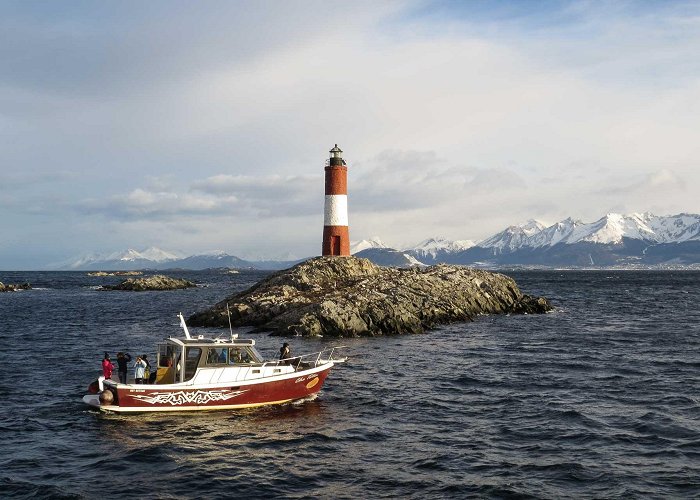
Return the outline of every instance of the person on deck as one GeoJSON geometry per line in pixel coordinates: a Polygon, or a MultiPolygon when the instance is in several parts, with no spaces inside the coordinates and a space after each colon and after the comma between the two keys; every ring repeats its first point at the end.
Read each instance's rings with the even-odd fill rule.
{"type": "Polygon", "coordinates": [[[118,375],[120,383],[126,384],[127,380],[128,364],[132,359],[129,353],[118,352],[117,357],[118,375]]]}
{"type": "Polygon", "coordinates": [[[139,355],[134,363],[135,373],[135,384],[144,384],[144,378],[145,370],[147,365],[139,355]]]}
{"type": "Polygon", "coordinates": [[[142,359],[146,364],[146,368],[144,374],[143,381],[144,385],[150,383],[150,380],[152,373],[151,365],[147,358],[147,354],[143,354],[142,357],[141,355],[142,359]]]}
{"type": "Polygon", "coordinates": [[[291,350],[289,344],[285,342],[283,345],[280,349],[280,360],[285,360],[291,358],[291,350]]]}
{"type": "Polygon", "coordinates": [[[104,356],[102,363],[103,374],[105,379],[111,379],[112,373],[114,369],[114,366],[110,359],[109,353],[105,351],[104,356]]]}

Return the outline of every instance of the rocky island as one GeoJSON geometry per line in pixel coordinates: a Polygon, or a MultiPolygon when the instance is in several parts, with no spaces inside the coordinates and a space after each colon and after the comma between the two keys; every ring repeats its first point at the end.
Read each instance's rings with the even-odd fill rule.
{"type": "Polygon", "coordinates": [[[103,285],[100,289],[105,290],[147,291],[158,290],[156,291],[182,289],[193,287],[197,285],[189,280],[168,277],[163,275],[154,275],[149,277],[139,278],[129,278],[117,285],[103,285]]]}
{"type": "Polygon", "coordinates": [[[117,271],[113,272],[99,271],[94,272],[88,272],[87,275],[96,277],[117,276],[138,276],[144,273],[141,271],[117,271]]]}
{"type": "Polygon", "coordinates": [[[232,323],[237,326],[253,326],[260,331],[271,331],[273,335],[288,335],[350,337],[395,334],[421,333],[440,324],[470,320],[478,314],[521,313],[542,313],[553,309],[547,300],[522,294],[513,280],[505,275],[458,266],[440,265],[427,267],[397,268],[379,267],[368,260],[354,257],[317,257],[272,275],[250,288],[227,298],[207,310],[194,314],[187,322],[193,326],[228,327],[227,304],[230,310],[232,323]]]}
{"type": "Polygon", "coordinates": [[[32,286],[28,283],[18,284],[4,284],[0,281],[0,292],[8,292],[24,290],[30,290],[32,286]]]}

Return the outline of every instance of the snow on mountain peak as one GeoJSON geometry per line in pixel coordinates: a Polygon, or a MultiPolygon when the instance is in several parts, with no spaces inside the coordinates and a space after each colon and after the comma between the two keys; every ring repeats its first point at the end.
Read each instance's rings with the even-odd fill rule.
{"type": "Polygon", "coordinates": [[[136,260],[147,260],[160,263],[170,260],[175,260],[179,258],[179,256],[173,253],[162,250],[156,247],[150,247],[144,250],[138,251],[130,248],[125,251],[112,254],[108,256],[105,260],[135,261],[136,260]]]}
{"type": "Polygon", "coordinates": [[[548,226],[544,223],[535,219],[529,219],[527,222],[519,224],[518,227],[520,227],[528,237],[538,233],[548,226]]]}
{"type": "Polygon", "coordinates": [[[624,237],[648,241],[656,241],[654,232],[647,224],[645,220],[637,214],[624,215],[616,213],[609,213],[594,223],[585,225],[584,233],[577,236],[576,241],[581,241],[606,244],[617,244],[621,243],[624,237]]]}
{"type": "Polygon", "coordinates": [[[652,243],[668,243],[695,240],[700,240],[700,215],[682,214],[674,216],[657,216],[648,212],[640,213],[622,214],[611,212],[594,222],[586,223],[569,217],[527,237],[523,237],[519,230],[525,225],[513,226],[481,243],[480,246],[514,250],[523,247],[537,248],[555,245],[559,243],[570,244],[581,242],[604,244],[621,244],[624,238],[636,239],[652,243]]]}
{"type": "Polygon", "coordinates": [[[150,261],[156,263],[160,263],[179,259],[181,256],[172,252],[168,252],[155,247],[150,247],[142,251],[138,251],[132,248],[107,254],[93,253],[81,256],[75,260],[66,264],[60,266],[75,269],[99,263],[110,263],[119,262],[126,263],[138,261],[150,261]]]}
{"type": "Polygon", "coordinates": [[[437,236],[422,241],[413,247],[407,248],[403,251],[412,251],[421,257],[431,256],[431,257],[435,258],[439,252],[458,252],[475,246],[475,242],[471,240],[450,240],[442,236],[437,236]]]}
{"type": "Polygon", "coordinates": [[[532,219],[518,225],[510,226],[503,231],[479,243],[479,247],[492,248],[496,255],[505,251],[512,251],[526,245],[529,239],[538,234],[546,227],[542,222],[532,219]]]}
{"type": "Polygon", "coordinates": [[[350,254],[354,254],[367,249],[372,248],[387,248],[387,246],[383,243],[379,237],[375,236],[369,239],[365,239],[360,241],[351,242],[350,254]]]}
{"type": "Polygon", "coordinates": [[[162,262],[170,260],[174,260],[178,259],[182,257],[182,255],[178,253],[166,251],[156,247],[150,247],[140,252],[142,258],[143,258],[157,262],[162,262]]]}

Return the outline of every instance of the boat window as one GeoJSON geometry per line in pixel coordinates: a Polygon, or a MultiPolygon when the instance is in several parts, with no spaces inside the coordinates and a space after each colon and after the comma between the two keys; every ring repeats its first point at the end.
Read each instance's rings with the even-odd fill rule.
{"type": "Polygon", "coordinates": [[[228,359],[228,349],[224,347],[218,348],[208,348],[207,361],[207,365],[218,364],[226,364],[228,359]]]}
{"type": "Polygon", "coordinates": [[[262,362],[263,358],[261,354],[252,346],[247,348],[251,354],[252,363],[253,362],[258,363],[262,362]]]}
{"type": "Polygon", "coordinates": [[[253,362],[253,358],[251,357],[251,353],[245,348],[241,348],[238,347],[234,348],[229,348],[229,364],[245,363],[249,363],[253,362]]]}
{"type": "Polygon", "coordinates": [[[185,381],[191,379],[194,375],[196,371],[202,353],[202,349],[198,347],[188,347],[187,351],[185,367],[185,381]]]}
{"type": "Polygon", "coordinates": [[[175,353],[175,349],[173,345],[161,344],[159,348],[158,367],[169,367],[173,365],[173,361],[175,353]]]}

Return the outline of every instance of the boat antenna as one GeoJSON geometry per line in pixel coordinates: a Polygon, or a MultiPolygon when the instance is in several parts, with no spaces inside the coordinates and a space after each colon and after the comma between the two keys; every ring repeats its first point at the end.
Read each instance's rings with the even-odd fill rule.
{"type": "Polygon", "coordinates": [[[235,338],[232,329],[232,327],[231,316],[228,301],[226,304],[226,308],[229,325],[231,339],[237,338],[237,335],[235,338]]]}
{"type": "Polygon", "coordinates": [[[180,325],[183,329],[185,334],[186,339],[190,340],[191,338],[188,328],[185,322],[185,320],[181,312],[178,315],[180,319],[180,325]]]}

